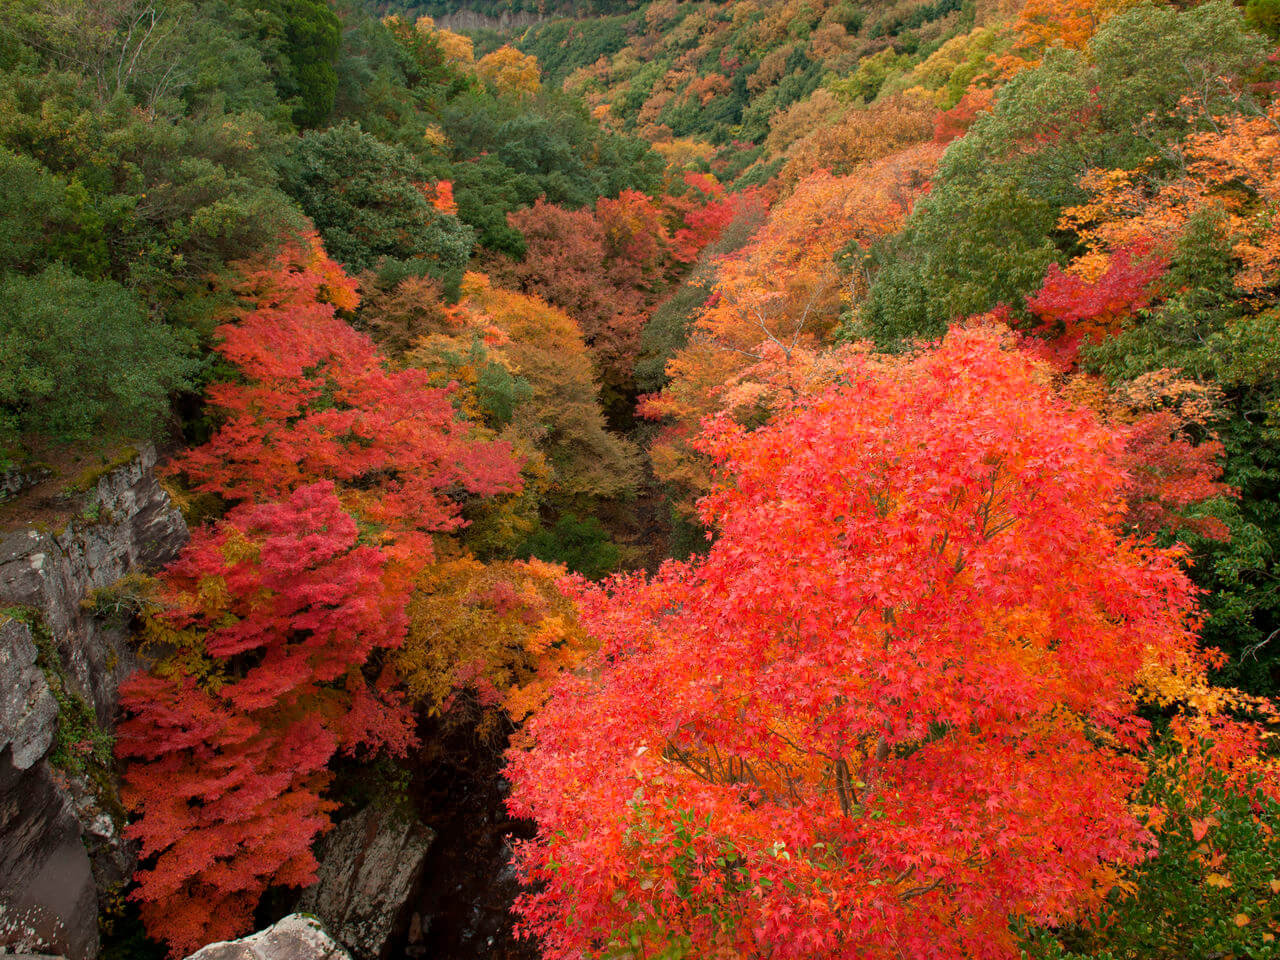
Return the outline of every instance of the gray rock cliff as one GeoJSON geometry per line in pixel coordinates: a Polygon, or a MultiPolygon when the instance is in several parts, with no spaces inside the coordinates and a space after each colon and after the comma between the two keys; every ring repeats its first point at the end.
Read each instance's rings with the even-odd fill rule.
{"type": "Polygon", "coordinates": [[[0,951],[60,954],[70,960],[90,960],[98,954],[98,894],[123,882],[136,866],[136,852],[102,802],[101,788],[52,764],[59,727],[59,701],[49,681],[53,674],[63,697],[80,697],[103,729],[111,729],[119,707],[118,684],[137,666],[124,628],[97,619],[84,605],[95,590],[114,584],[129,573],[154,571],[174,557],[188,537],[184,521],[154,477],[155,453],[149,446],[128,462],[106,470],[86,487],[76,517],[56,532],[27,527],[0,536],[0,951]],[[47,656],[40,662],[37,639],[28,623],[1,612],[16,607],[40,630],[47,656]]]}

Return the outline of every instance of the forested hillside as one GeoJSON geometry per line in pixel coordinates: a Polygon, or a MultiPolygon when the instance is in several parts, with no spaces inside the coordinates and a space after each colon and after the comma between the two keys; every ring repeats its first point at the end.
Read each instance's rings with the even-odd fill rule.
{"type": "MultiPolygon", "coordinates": [[[[154,442],[164,486],[192,532],[176,561],[95,594],[92,611],[127,629],[138,658],[112,723],[90,722],[63,678],[55,766],[88,789],[135,845],[136,869],[101,894],[104,957],[178,957],[281,919],[316,881],[326,835],[370,810],[393,810],[436,831],[436,868],[386,920],[393,941],[366,955],[462,958],[1002,958],[1136,960],[1280,956],[1280,106],[1280,0],[1001,0],[403,3],[348,0],[0,0],[0,461],[5,490],[40,481],[4,507],[6,525],[51,525],[89,475],[154,442]],[[491,25],[466,33],[441,25],[462,12],[491,25]],[[477,925],[496,898],[496,929],[477,925]]],[[[41,947],[20,937],[0,901],[0,946],[41,947]]],[[[0,610],[42,631],[29,608],[0,610]]]]}

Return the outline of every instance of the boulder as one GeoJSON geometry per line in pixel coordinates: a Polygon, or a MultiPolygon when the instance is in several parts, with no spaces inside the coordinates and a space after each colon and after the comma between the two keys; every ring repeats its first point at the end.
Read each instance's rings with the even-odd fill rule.
{"type": "Polygon", "coordinates": [[[313,917],[295,913],[285,917],[270,927],[242,939],[211,944],[191,955],[187,960],[351,960],[350,954],[327,934],[320,922],[313,917]]]}
{"type": "Polygon", "coordinates": [[[320,917],[329,929],[360,960],[381,960],[390,948],[392,937],[401,927],[405,906],[415,889],[427,853],[434,839],[434,833],[415,817],[401,811],[372,806],[339,824],[321,843],[317,882],[303,893],[297,908],[320,917]]]}

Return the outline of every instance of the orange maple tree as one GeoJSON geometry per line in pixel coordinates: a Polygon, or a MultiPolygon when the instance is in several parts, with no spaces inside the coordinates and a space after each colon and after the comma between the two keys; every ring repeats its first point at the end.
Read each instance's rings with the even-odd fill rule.
{"type": "Polygon", "coordinates": [[[1083,50],[1103,23],[1132,4],[1131,0],[1039,0],[1027,0],[1012,25],[1013,43],[1008,53],[992,58],[1004,80],[1040,64],[1046,50],[1057,47],[1073,50],[1083,50]]]}
{"type": "Polygon", "coordinates": [[[1142,859],[1152,839],[1127,802],[1140,777],[1147,726],[1135,713],[1140,676],[1154,665],[1196,658],[1194,590],[1181,568],[1182,553],[1123,533],[1122,440],[1087,409],[1066,404],[1050,385],[1050,370],[1015,348],[1009,332],[983,325],[954,331],[934,349],[903,358],[856,357],[837,383],[750,432],[721,417],[706,439],[722,478],[700,509],[719,536],[705,560],[580,589],[583,621],[602,645],[587,674],[560,679],[547,706],[528,726],[528,748],[510,753],[511,811],[537,821],[537,837],[517,848],[518,872],[530,887],[518,903],[524,933],[540,938],[548,960],[602,953],[772,958],[1011,958],[1018,955],[1009,917],[1058,923],[1093,905],[1116,878],[1116,867],[1142,859]]]}
{"type": "Polygon", "coordinates": [[[668,387],[646,398],[639,409],[644,415],[664,421],[664,431],[651,448],[657,476],[687,491],[702,492],[708,483],[705,461],[691,448],[703,417],[727,409],[768,408],[778,398],[809,390],[834,368],[819,355],[846,306],[865,293],[867,278],[856,263],[851,276],[840,269],[836,255],[855,244],[864,249],[900,225],[941,150],[928,143],[865,165],[850,176],[837,177],[823,171],[804,179],[788,197],[774,207],[767,222],[747,247],[722,263],[710,296],[694,322],[688,344],[667,363],[668,387]]]}

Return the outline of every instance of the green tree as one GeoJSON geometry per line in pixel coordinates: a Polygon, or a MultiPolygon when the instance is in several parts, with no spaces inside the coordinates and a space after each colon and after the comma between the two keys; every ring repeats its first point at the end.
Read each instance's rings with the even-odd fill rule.
{"type": "Polygon", "coordinates": [[[281,99],[291,104],[294,121],[302,128],[318,126],[328,118],[334,106],[338,80],[335,66],[341,43],[341,24],[326,0],[237,0],[240,6],[252,16],[260,46],[274,53],[270,58],[275,83],[281,99]]]}
{"type": "Polygon", "coordinates": [[[1215,511],[1231,531],[1225,542],[1184,533],[1196,553],[1191,575],[1207,592],[1203,605],[1209,617],[1202,631],[1205,641],[1230,655],[1221,678],[1256,693],[1274,695],[1280,688],[1280,659],[1267,645],[1280,625],[1280,586],[1273,568],[1280,553],[1280,311],[1273,307],[1257,313],[1233,285],[1238,265],[1220,218],[1208,213],[1193,218],[1178,245],[1168,274],[1161,284],[1168,297],[1140,315],[1128,330],[1084,352],[1089,364],[1115,383],[1157,370],[1173,368],[1198,381],[1214,383],[1224,392],[1219,417],[1213,426],[1226,449],[1223,479],[1239,491],[1239,499],[1217,504],[1215,511]]]}
{"type": "Polygon", "coordinates": [[[560,517],[550,529],[544,527],[525,542],[518,551],[520,557],[526,559],[532,557],[549,562],[562,563],[572,571],[590,579],[599,579],[617,570],[620,560],[620,551],[598,519],[591,517],[583,519],[567,514],[560,517]]]}
{"type": "Polygon", "coordinates": [[[130,294],[115,282],[86,280],[57,264],[32,277],[10,276],[0,281],[0,460],[13,455],[20,440],[28,436],[57,443],[95,441],[103,435],[138,437],[150,434],[167,412],[169,393],[186,386],[194,368],[186,347],[167,326],[148,320],[130,294]]]}
{"type": "Polygon", "coordinates": [[[404,148],[382,142],[355,124],[343,123],[331,128],[305,134],[283,166],[284,186],[314,222],[330,255],[354,273],[377,268],[389,275],[428,275],[442,282],[448,295],[455,296],[471,251],[474,233],[456,218],[433,207],[421,189],[431,178],[416,158],[404,148]]]}
{"type": "Polygon", "coordinates": [[[1104,902],[1098,918],[1093,923],[1054,930],[1036,930],[1028,938],[1029,956],[1035,960],[1180,960],[1184,958],[1245,957],[1276,957],[1274,928],[1280,917],[1276,864],[1280,858],[1280,804],[1257,789],[1241,792],[1224,782],[1224,776],[1211,768],[1195,776],[1196,790],[1187,791],[1187,762],[1166,752],[1158,756],[1154,771],[1137,798],[1138,803],[1153,810],[1161,821],[1156,831],[1158,847],[1153,857],[1135,868],[1104,902]]]}
{"type": "Polygon", "coordinates": [[[1055,228],[1062,209],[1085,198],[1077,181],[1090,168],[1130,168],[1149,156],[1169,155],[1168,147],[1188,131],[1187,120],[1176,106],[1186,93],[1207,97],[1205,116],[1213,116],[1229,95],[1218,78],[1242,76],[1262,61],[1267,45],[1247,28],[1239,11],[1225,0],[1213,0],[1184,11],[1143,2],[1107,21],[1092,40],[1087,54],[1051,49],[1040,66],[1018,75],[1001,90],[993,112],[979,117],[967,136],[953,143],[941,162],[929,194],[919,202],[902,232],[875,251],[872,265],[878,270],[858,333],[870,334],[885,347],[919,336],[936,337],[956,318],[988,310],[1001,301],[1016,309],[1039,282],[1045,266],[1071,252],[1075,237],[1055,228]]]}
{"type": "Polygon", "coordinates": [[[1245,6],[1245,19],[1250,26],[1274,40],[1280,40],[1280,0],[1248,0],[1245,6]]]}

